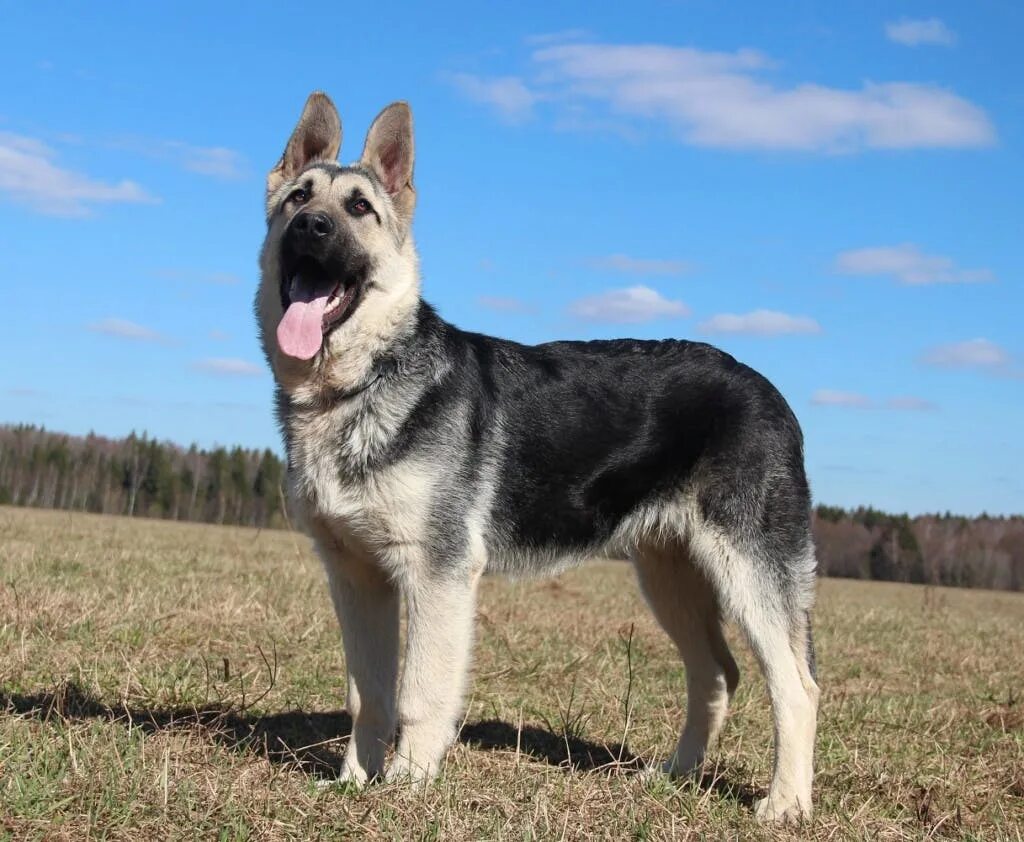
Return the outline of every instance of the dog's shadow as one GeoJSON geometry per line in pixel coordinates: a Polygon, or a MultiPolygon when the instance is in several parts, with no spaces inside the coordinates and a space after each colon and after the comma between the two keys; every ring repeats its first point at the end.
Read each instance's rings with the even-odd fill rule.
{"type": "MultiPolygon", "coordinates": [[[[23,694],[0,691],[0,713],[28,716],[44,721],[55,719],[70,721],[105,720],[150,733],[179,730],[197,731],[231,750],[255,754],[276,765],[288,765],[305,774],[328,782],[339,776],[352,722],[348,712],[309,712],[297,710],[258,715],[221,706],[165,708],[111,707],[73,682],[62,683],[55,691],[23,694]]],[[[532,725],[518,726],[493,718],[464,724],[458,738],[460,743],[482,750],[511,752],[569,770],[589,773],[634,775],[646,768],[642,760],[621,744],[603,744],[532,725]]],[[[748,805],[754,801],[755,790],[706,774],[698,785],[748,805]]]]}

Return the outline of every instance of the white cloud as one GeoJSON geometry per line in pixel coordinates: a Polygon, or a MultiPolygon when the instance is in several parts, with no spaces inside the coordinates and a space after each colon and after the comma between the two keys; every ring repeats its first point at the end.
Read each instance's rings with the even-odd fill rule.
{"type": "Polygon", "coordinates": [[[858,393],[826,389],[819,389],[813,395],[811,401],[812,405],[837,407],[851,409],[886,409],[892,411],[925,412],[934,411],[939,408],[936,404],[929,400],[914,396],[900,396],[887,399],[883,402],[877,402],[869,396],[858,393]]]}
{"type": "Polygon", "coordinates": [[[939,345],[925,352],[920,360],[928,365],[944,368],[977,369],[999,369],[1009,364],[1010,356],[1004,349],[995,343],[983,338],[939,345]]]}
{"type": "Polygon", "coordinates": [[[94,204],[129,203],[150,203],[158,201],[134,181],[125,180],[115,183],[107,183],[59,166],[55,162],[55,151],[35,139],[7,132],[0,132],[0,193],[43,214],[70,217],[90,216],[94,204]]]}
{"type": "Polygon", "coordinates": [[[229,376],[259,376],[265,373],[264,367],[238,358],[204,358],[193,363],[193,368],[206,373],[229,376]]]}
{"type": "Polygon", "coordinates": [[[537,312],[537,307],[520,299],[512,297],[486,296],[479,296],[476,303],[485,308],[497,312],[511,314],[533,314],[537,312]]]}
{"type": "Polygon", "coordinates": [[[513,76],[486,78],[466,73],[458,73],[449,75],[448,80],[467,98],[490,107],[505,121],[511,123],[520,123],[532,117],[533,107],[538,100],[538,95],[529,89],[521,78],[513,76]]]}
{"type": "Polygon", "coordinates": [[[680,275],[690,270],[690,265],[684,261],[672,259],[658,259],[633,257],[623,254],[614,254],[606,256],[594,258],[587,261],[587,265],[596,270],[626,274],[646,276],[665,276],[680,275]]]}
{"type": "Polygon", "coordinates": [[[246,177],[247,171],[244,158],[239,152],[225,147],[215,146],[199,146],[176,140],[165,140],[134,136],[123,136],[105,141],[107,146],[169,164],[187,171],[222,180],[236,180],[246,177]]]}
{"type": "Polygon", "coordinates": [[[885,26],[885,32],[888,40],[908,46],[931,45],[949,46],[955,43],[956,39],[955,33],[950,30],[942,20],[936,18],[922,19],[912,19],[904,18],[898,21],[888,22],[885,26]]]}
{"type": "Polygon", "coordinates": [[[517,76],[488,80],[466,74],[454,78],[466,96],[499,108],[499,112],[518,120],[530,115],[539,102],[547,102],[556,110],[556,123],[592,127],[610,132],[609,125],[648,120],[664,123],[684,143],[715,148],[839,152],[868,149],[951,148],[992,145],[996,133],[984,110],[940,86],[911,82],[865,82],[858,88],[843,89],[810,82],[785,87],[767,77],[775,64],[764,54],[751,49],[718,52],[659,44],[626,45],[563,42],[536,46],[531,54],[535,71],[529,82],[517,76]]]}
{"type": "Polygon", "coordinates": [[[826,389],[819,389],[812,395],[811,404],[818,406],[831,406],[847,408],[868,409],[874,406],[872,400],[867,396],[857,393],[826,389]]]}
{"type": "Polygon", "coordinates": [[[924,254],[916,244],[906,243],[895,246],[873,247],[845,251],[836,256],[834,267],[836,272],[849,275],[888,276],[908,285],[915,285],[988,282],[994,280],[994,275],[989,269],[961,269],[948,256],[924,254]]]}
{"type": "Polygon", "coordinates": [[[866,83],[858,90],[845,90],[806,82],[786,89],[759,78],[772,66],[768,58],[752,49],[726,53],[660,45],[565,44],[537,50],[533,57],[567,97],[597,101],[620,113],[664,120],[689,144],[713,147],[819,151],[851,151],[864,148],[958,147],[991,144],[995,132],[981,109],[939,87],[905,82],[866,83]]]}
{"type": "Polygon", "coordinates": [[[683,317],[690,315],[690,310],[683,302],[667,299],[653,289],[643,286],[636,286],[627,288],[612,290],[599,294],[582,298],[572,303],[568,309],[569,314],[586,321],[621,323],[640,323],[662,318],[683,317]]]}
{"type": "Polygon", "coordinates": [[[822,332],[820,324],[812,318],[801,316],[795,316],[776,311],[766,310],[758,310],[745,314],[735,314],[727,313],[716,315],[700,324],[697,329],[703,333],[716,334],[742,334],[758,336],[774,336],[790,334],[818,334],[822,332]]]}
{"type": "Polygon", "coordinates": [[[153,158],[169,162],[187,171],[222,180],[236,180],[245,177],[245,166],[243,157],[237,151],[222,147],[203,147],[172,140],[142,141],[132,147],[135,151],[153,158]]]}
{"type": "Polygon", "coordinates": [[[88,324],[87,329],[93,332],[124,339],[146,342],[152,342],[166,344],[170,342],[169,338],[163,334],[150,328],[131,321],[118,318],[107,318],[88,324]]]}
{"type": "Polygon", "coordinates": [[[164,145],[168,152],[174,156],[182,168],[198,174],[225,180],[232,180],[244,177],[245,171],[243,158],[237,151],[222,147],[205,147],[195,146],[175,141],[166,141],[164,145]]]}
{"type": "Polygon", "coordinates": [[[224,331],[217,329],[209,330],[208,336],[211,340],[218,341],[227,341],[231,335],[224,331]]]}
{"type": "Polygon", "coordinates": [[[898,411],[925,412],[937,410],[938,408],[937,404],[929,400],[914,396],[901,396],[888,399],[885,405],[887,409],[898,411]]]}

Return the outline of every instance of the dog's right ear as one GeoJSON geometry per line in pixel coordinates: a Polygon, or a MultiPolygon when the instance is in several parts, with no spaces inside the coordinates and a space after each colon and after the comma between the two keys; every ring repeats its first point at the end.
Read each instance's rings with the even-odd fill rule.
{"type": "Polygon", "coordinates": [[[269,198],[283,183],[292,179],[309,163],[320,160],[329,161],[336,160],[340,149],[342,134],[341,122],[337,110],[328,96],[321,92],[314,92],[308,98],[298,123],[279,162],[269,173],[267,179],[267,193],[269,198]]]}

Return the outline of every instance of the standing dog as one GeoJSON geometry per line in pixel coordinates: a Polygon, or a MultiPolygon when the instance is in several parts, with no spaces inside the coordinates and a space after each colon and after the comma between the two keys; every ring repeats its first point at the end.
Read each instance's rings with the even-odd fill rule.
{"type": "Polygon", "coordinates": [[[793,821],[810,815],[817,700],[810,621],[815,569],[801,431],[788,405],[767,380],[712,346],[684,341],[557,342],[532,347],[458,330],[421,299],[418,263],[411,228],[414,206],[412,117],[406,103],[391,104],[374,120],[357,164],[337,165],[342,125],[327,96],[314,92],[266,185],[267,234],[261,254],[262,277],[256,301],[262,344],[275,378],[277,411],[287,450],[290,495],[324,562],[343,636],[353,728],[341,778],[361,783],[378,776],[422,781],[436,774],[455,735],[470,655],[476,586],[482,573],[552,573],[606,551],[631,557],[654,614],[680,650],[686,667],[688,710],[678,745],[664,767],[673,776],[697,772],[722,725],[739,674],[721,629],[727,619],[740,625],[764,673],[772,703],[776,746],[771,790],[755,809],[762,820],[793,821]],[[399,599],[405,599],[408,625],[404,670],[399,681],[399,599]],[[385,774],[385,754],[399,724],[401,737],[385,774]]]}

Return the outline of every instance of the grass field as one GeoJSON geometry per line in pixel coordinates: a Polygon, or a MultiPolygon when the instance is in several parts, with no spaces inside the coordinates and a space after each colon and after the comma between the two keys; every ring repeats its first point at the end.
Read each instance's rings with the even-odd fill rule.
{"type": "MultiPolygon", "coordinates": [[[[261,839],[365,837],[404,839],[541,839],[786,838],[787,832],[761,830],[751,819],[750,802],[764,791],[770,775],[770,725],[765,690],[745,646],[734,647],[744,673],[722,741],[703,782],[677,785],[636,775],[639,762],[667,752],[677,736],[684,693],[681,666],[669,642],[646,612],[627,564],[600,561],[552,581],[485,581],[479,612],[474,678],[462,734],[438,783],[418,793],[386,784],[355,792],[329,783],[339,768],[349,722],[343,708],[344,667],[338,633],[321,572],[304,538],[295,534],[0,508],[0,839],[261,839]]],[[[1024,625],[1024,595],[828,580],[821,583],[816,625],[823,693],[817,751],[816,818],[799,836],[822,839],[1021,838],[1024,821],[1024,625]]]]}

